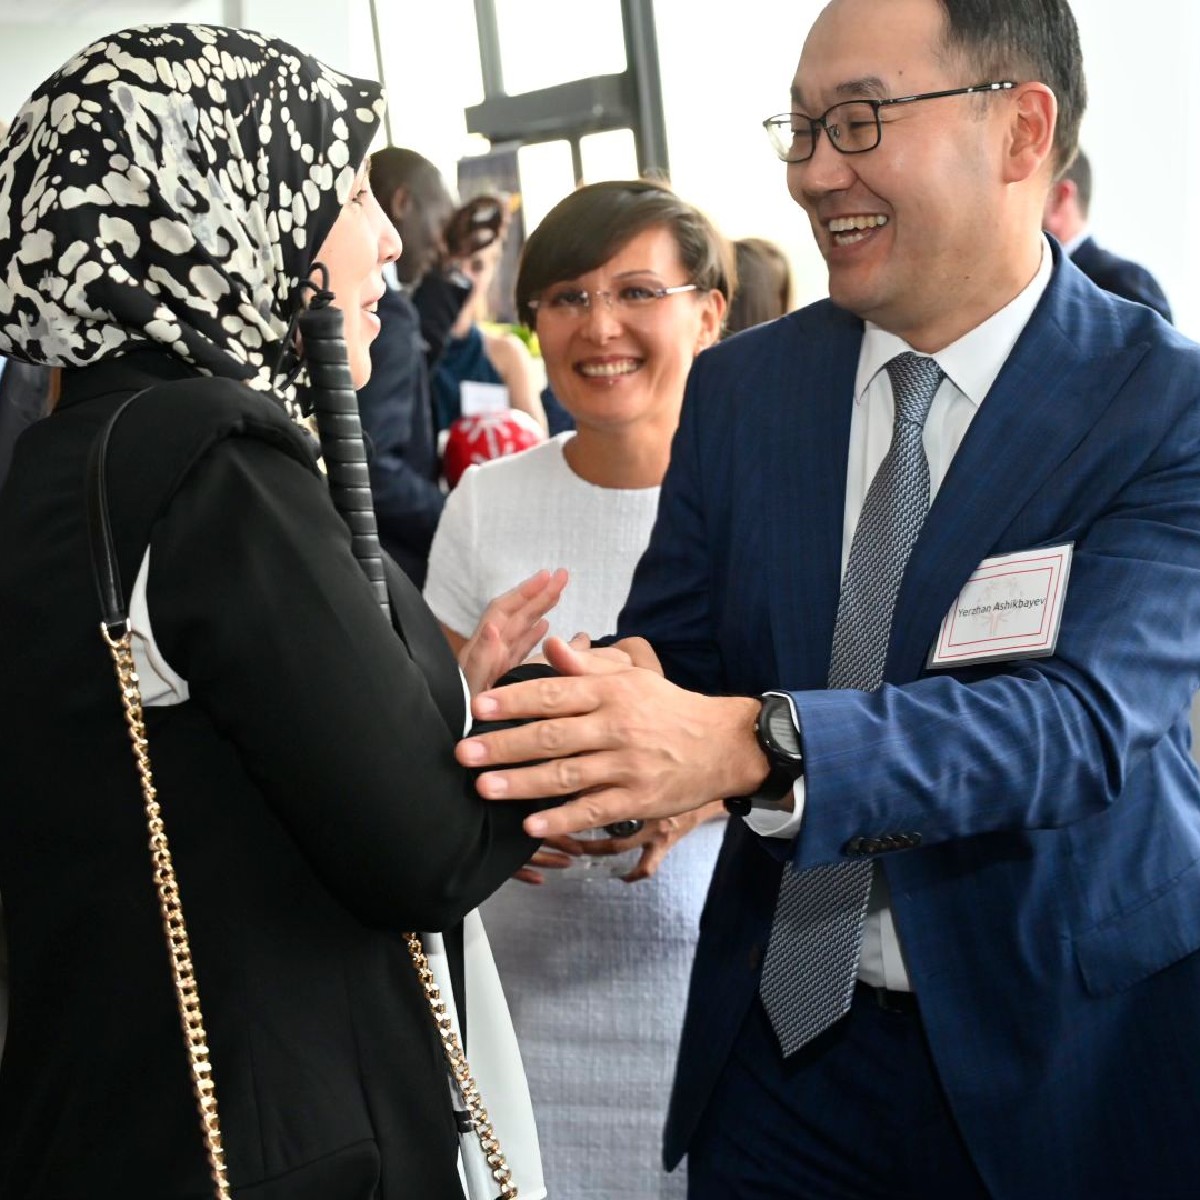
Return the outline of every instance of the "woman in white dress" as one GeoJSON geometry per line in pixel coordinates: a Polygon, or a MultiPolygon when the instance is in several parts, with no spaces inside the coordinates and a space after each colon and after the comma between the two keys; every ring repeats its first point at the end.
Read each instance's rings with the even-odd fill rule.
{"type": "MultiPolygon", "coordinates": [[[[551,387],[578,427],[528,451],[469,469],[448,503],[432,547],[425,597],[456,648],[476,625],[488,598],[541,567],[567,567],[571,580],[551,618],[551,634],[611,633],[652,527],[691,360],[719,336],[734,276],[728,247],[704,216],[659,183],[603,182],[576,190],[551,211],[526,244],[517,284],[518,308],[538,334],[551,387]]],[[[566,840],[540,854],[485,906],[484,917],[517,1028],[538,1121],[547,1185],[553,1200],[654,1200],[685,1195],[684,1179],[661,1171],[659,1144],[699,915],[724,827],[711,808],[693,816],[650,823],[631,839],[602,841],[590,849],[639,851],[623,882],[602,868],[580,869],[581,842],[566,840]]]]}

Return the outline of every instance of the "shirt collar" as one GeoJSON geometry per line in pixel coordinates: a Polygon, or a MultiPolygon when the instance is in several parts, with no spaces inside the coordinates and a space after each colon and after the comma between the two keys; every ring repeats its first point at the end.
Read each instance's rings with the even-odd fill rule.
{"type": "MultiPolygon", "coordinates": [[[[932,356],[958,390],[977,408],[993,384],[1049,283],[1054,259],[1043,237],[1041,260],[1033,278],[1017,296],[981,324],[932,356]]],[[[872,381],[892,358],[913,348],[901,339],[870,322],[866,321],[855,385],[855,403],[861,402],[872,381]]]]}

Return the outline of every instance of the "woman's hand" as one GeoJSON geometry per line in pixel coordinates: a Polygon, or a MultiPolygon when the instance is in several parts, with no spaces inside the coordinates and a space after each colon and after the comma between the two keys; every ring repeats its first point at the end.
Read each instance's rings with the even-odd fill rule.
{"type": "Polygon", "coordinates": [[[544,871],[563,870],[571,866],[574,860],[580,856],[580,843],[571,837],[546,839],[526,865],[516,871],[513,876],[514,879],[536,886],[542,885],[545,881],[544,871]]]}
{"type": "Polygon", "coordinates": [[[487,607],[474,632],[462,645],[458,658],[472,697],[490,688],[499,677],[524,661],[547,633],[549,625],[544,615],[557,603],[568,580],[568,573],[562,568],[554,571],[542,570],[493,600],[487,607]]]}
{"type": "Polygon", "coordinates": [[[723,802],[718,800],[696,809],[671,817],[648,820],[636,834],[626,838],[603,838],[579,840],[566,835],[547,839],[527,864],[515,873],[514,878],[535,885],[545,883],[545,870],[561,870],[570,866],[574,858],[585,855],[605,857],[619,854],[638,847],[642,848],[641,856],[629,873],[621,877],[624,882],[633,883],[651,878],[657,871],[669,852],[683,837],[708,820],[722,819],[727,815],[723,802]]]}
{"type": "Polygon", "coordinates": [[[648,821],[636,835],[619,843],[622,848],[639,844],[644,846],[639,861],[623,879],[628,884],[651,878],[657,871],[671,849],[684,837],[701,824],[709,820],[723,818],[727,815],[723,801],[717,800],[697,809],[670,817],[648,821]]]}

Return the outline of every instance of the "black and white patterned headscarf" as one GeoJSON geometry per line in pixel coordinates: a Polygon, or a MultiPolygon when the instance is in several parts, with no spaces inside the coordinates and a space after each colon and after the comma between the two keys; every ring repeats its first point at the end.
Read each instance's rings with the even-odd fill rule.
{"type": "Polygon", "coordinates": [[[162,346],[206,374],[237,378],[262,391],[279,390],[277,371],[302,281],[345,201],[383,113],[381,86],[338,74],[283,42],[241,30],[174,24],[129,29],[94,42],[43,84],[19,113],[0,149],[0,352],[43,365],[80,366],[149,346],[162,346]]]}

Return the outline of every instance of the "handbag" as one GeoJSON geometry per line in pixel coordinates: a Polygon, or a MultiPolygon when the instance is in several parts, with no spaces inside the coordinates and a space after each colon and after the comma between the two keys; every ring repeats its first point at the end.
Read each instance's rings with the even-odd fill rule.
{"type": "MultiPolygon", "coordinates": [[[[146,387],[121,403],[95,436],[89,453],[86,480],[88,531],[94,580],[102,614],[100,633],[111,656],[141,790],[149,840],[152,875],[155,883],[203,1143],[217,1200],[231,1200],[216,1092],[198,985],[173,860],[154,781],[140,688],[132,646],[132,628],[121,580],[108,507],[107,458],[113,427],[134,401],[152,389],[146,387]]],[[[517,1200],[519,1192],[417,932],[401,934],[428,1003],[454,1084],[467,1110],[459,1132],[475,1132],[492,1176],[500,1189],[496,1200],[517,1200]]]]}

